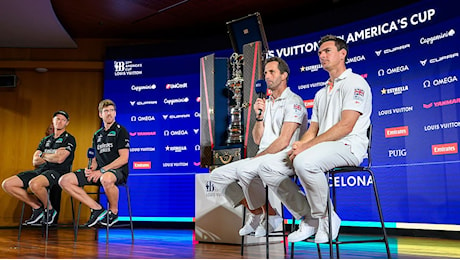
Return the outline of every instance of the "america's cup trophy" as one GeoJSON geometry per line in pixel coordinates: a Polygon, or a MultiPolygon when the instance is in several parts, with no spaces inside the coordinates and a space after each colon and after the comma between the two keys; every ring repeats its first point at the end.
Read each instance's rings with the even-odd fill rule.
{"type": "Polygon", "coordinates": [[[226,143],[229,144],[233,144],[242,143],[243,141],[242,113],[244,106],[242,103],[242,97],[243,79],[242,72],[243,60],[243,56],[236,53],[233,53],[230,58],[230,64],[232,68],[232,78],[227,81],[226,86],[233,92],[232,100],[235,101],[230,103],[230,113],[231,117],[229,126],[228,127],[228,137],[226,143]]]}

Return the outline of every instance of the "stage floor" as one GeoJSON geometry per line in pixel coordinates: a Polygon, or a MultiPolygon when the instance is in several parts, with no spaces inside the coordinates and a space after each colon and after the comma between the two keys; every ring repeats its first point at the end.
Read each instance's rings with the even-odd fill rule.
{"type": "MultiPolygon", "coordinates": [[[[64,258],[68,259],[83,258],[109,258],[113,259],[130,258],[162,258],[169,259],[192,258],[213,259],[217,258],[226,259],[240,258],[245,259],[254,259],[265,258],[265,245],[246,246],[244,256],[240,256],[240,246],[205,243],[199,243],[194,240],[194,230],[186,229],[134,229],[135,240],[132,244],[130,230],[122,228],[111,229],[108,243],[106,243],[106,236],[105,229],[80,229],[77,242],[74,243],[73,228],[61,227],[49,231],[49,241],[44,241],[41,228],[24,228],[19,242],[17,238],[17,229],[0,229],[0,258],[7,258],[11,259],[20,258],[64,258]]],[[[390,236],[389,242],[392,258],[419,259],[438,258],[460,258],[460,240],[454,240],[420,237],[390,236]]],[[[340,258],[357,259],[386,258],[384,243],[369,243],[367,244],[340,245],[340,258]]],[[[312,243],[298,242],[295,246],[295,259],[317,259],[316,245],[312,243]]],[[[290,258],[290,243],[287,249],[287,256],[284,255],[283,243],[270,244],[270,258],[290,258]]],[[[327,245],[320,245],[323,252],[323,258],[329,258],[327,245]]],[[[358,235],[341,234],[341,240],[349,239],[358,235]]]]}

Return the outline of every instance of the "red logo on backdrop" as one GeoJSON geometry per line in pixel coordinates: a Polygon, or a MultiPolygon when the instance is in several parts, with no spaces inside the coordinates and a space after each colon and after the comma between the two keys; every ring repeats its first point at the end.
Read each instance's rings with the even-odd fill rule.
{"type": "Polygon", "coordinates": [[[310,100],[305,100],[303,101],[306,108],[312,108],[314,103],[314,100],[312,99],[308,99],[310,100]]]}
{"type": "Polygon", "coordinates": [[[400,126],[402,127],[386,128],[385,131],[385,137],[388,138],[396,137],[407,136],[409,135],[409,131],[408,126],[400,126]]]}
{"type": "Polygon", "coordinates": [[[432,155],[436,155],[453,154],[457,154],[458,152],[458,143],[448,143],[446,144],[442,144],[432,145],[432,155]]]}
{"type": "Polygon", "coordinates": [[[149,161],[141,161],[137,162],[133,162],[133,169],[151,169],[151,162],[149,161]]]}

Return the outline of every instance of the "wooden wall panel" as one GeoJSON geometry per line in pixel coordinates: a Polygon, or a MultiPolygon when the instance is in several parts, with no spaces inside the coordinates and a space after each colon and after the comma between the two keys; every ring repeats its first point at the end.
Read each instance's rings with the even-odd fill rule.
{"type": "MultiPolygon", "coordinates": [[[[91,143],[92,134],[101,126],[101,121],[98,115],[97,108],[98,102],[102,99],[103,85],[103,71],[91,69],[87,71],[83,68],[76,70],[64,70],[52,69],[45,73],[38,73],[33,70],[16,68],[15,72],[18,78],[17,88],[0,88],[0,141],[2,145],[0,160],[0,179],[2,180],[21,171],[32,169],[32,156],[48,125],[54,112],[60,109],[66,110],[70,116],[70,123],[67,130],[75,136],[77,143],[77,148],[73,168],[76,169],[86,167],[87,163],[86,152],[91,143]]],[[[6,194],[3,190],[0,190],[0,226],[17,226],[22,203],[6,194]]],[[[70,199],[64,191],[62,198],[59,223],[71,223],[70,199]]],[[[82,219],[86,218],[90,214],[83,214],[82,219]]]]}

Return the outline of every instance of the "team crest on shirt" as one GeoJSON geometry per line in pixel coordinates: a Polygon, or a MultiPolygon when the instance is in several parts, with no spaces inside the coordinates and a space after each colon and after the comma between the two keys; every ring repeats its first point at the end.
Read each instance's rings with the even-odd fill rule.
{"type": "Polygon", "coordinates": [[[63,139],[62,138],[58,138],[55,142],[56,144],[64,142],[63,141],[63,139]]]}
{"type": "Polygon", "coordinates": [[[110,131],[112,132],[109,132],[107,136],[116,136],[116,132],[114,131],[110,131]]]}
{"type": "Polygon", "coordinates": [[[364,90],[359,88],[355,88],[354,93],[354,99],[357,101],[363,101],[364,99],[365,92],[364,90]]]}
{"type": "Polygon", "coordinates": [[[296,112],[301,111],[302,107],[301,109],[301,105],[297,104],[294,104],[293,106],[294,110],[298,111],[296,112]]]}

